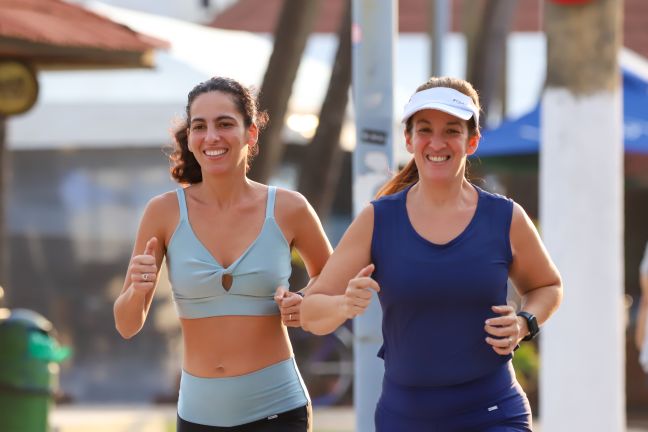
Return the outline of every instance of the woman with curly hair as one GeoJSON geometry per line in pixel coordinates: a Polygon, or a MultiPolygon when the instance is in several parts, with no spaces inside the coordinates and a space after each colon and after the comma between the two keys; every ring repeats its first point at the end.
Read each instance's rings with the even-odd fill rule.
{"type": "Polygon", "coordinates": [[[233,79],[215,77],[196,86],[189,94],[184,123],[175,130],[175,150],[171,156],[171,175],[182,187],[155,197],[148,203],[141,221],[123,289],[114,306],[116,327],[124,338],[131,338],[141,330],[150,307],[161,263],[166,256],[173,294],[183,333],[184,349],[177,422],[179,432],[208,431],[308,431],[310,422],[310,404],[308,394],[295,364],[286,326],[299,326],[302,294],[285,291],[291,271],[291,247],[297,248],[311,278],[319,274],[331,252],[331,247],[312,208],[301,194],[251,181],[246,175],[250,160],[258,151],[257,143],[259,132],[267,121],[267,115],[257,110],[257,102],[249,90],[233,79]]]}

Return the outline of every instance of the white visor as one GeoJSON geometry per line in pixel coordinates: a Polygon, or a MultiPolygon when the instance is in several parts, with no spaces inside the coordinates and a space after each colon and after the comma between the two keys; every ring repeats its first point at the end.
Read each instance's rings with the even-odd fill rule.
{"type": "Polygon", "coordinates": [[[454,89],[445,87],[435,87],[418,92],[414,94],[404,108],[402,122],[406,123],[409,118],[417,112],[426,109],[434,109],[442,111],[464,120],[468,120],[473,116],[477,124],[479,123],[479,111],[470,97],[454,89]]]}

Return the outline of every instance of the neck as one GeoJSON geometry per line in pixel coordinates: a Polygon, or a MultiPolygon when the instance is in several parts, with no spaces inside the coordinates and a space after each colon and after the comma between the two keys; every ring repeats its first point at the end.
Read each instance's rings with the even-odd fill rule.
{"type": "Polygon", "coordinates": [[[245,176],[204,176],[199,188],[199,194],[204,201],[213,203],[222,208],[231,206],[240,201],[241,198],[251,187],[252,182],[245,176]]]}
{"type": "Polygon", "coordinates": [[[448,183],[428,182],[422,179],[414,186],[413,191],[422,201],[423,203],[437,207],[442,207],[453,206],[466,200],[472,194],[474,187],[463,177],[458,181],[453,181],[448,183]]]}

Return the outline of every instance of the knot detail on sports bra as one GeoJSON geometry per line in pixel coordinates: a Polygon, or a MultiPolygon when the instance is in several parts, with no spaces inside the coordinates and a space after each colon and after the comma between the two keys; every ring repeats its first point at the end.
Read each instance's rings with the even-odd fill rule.
{"type": "Polygon", "coordinates": [[[181,318],[200,318],[214,316],[241,315],[274,315],[280,313],[273,297],[277,286],[282,285],[287,287],[291,271],[291,261],[290,248],[274,218],[274,205],[276,188],[269,186],[265,220],[260,233],[248,248],[227,268],[218,263],[196,236],[189,223],[184,189],[180,188],[176,190],[180,209],[180,220],[167,248],[167,266],[177,311],[181,318]],[[227,275],[231,276],[231,286],[228,290],[223,285],[223,278],[227,275]]]}

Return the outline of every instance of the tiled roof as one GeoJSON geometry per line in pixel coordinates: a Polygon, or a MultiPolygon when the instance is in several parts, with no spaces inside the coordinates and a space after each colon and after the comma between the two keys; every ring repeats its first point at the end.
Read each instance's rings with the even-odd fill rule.
{"type": "MultiPolygon", "coordinates": [[[[267,33],[273,33],[279,13],[284,0],[240,0],[218,15],[210,25],[218,28],[267,33]]],[[[427,31],[428,11],[429,0],[398,0],[399,28],[401,32],[407,33],[427,31]]],[[[326,33],[336,32],[341,15],[345,0],[321,0],[317,3],[319,8],[314,31],[326,33]]],[[[538,11],[542,0],[524,0],[524,7],[519,6],[516,11],[514,30],[519,31],[538,31],[540,27],[538,11]]],[[[463,5],[474,4],[474,0],[455,0],[449,2],[452,8],[452,31],[459,31],[461,24],[461,14],[463,5]]]]}
{"type": "Polygon", "coordinates": [[[99,50],[107,53],[120,52],[142,54],[154,48],[159,48],[167,46],[166,42],[140,34],[126,27],[78,6],[59,0],[0,0],[0,57],[15,56],[22,56],[31,49],[41,54],[46,46],[65,49],[66,55],[70,56],[73,50],[99,50]]]}
{"type": "MultiPolygon", "coordinates": [[[[267,33],[273,33],[283,0],[240,0],[216,17],[210,25],[218,28],[267,33]]],[[[625,0],[623,28],[625,46],[645,57],[648,57],[648,0],[625,0]]],[[[398,0],[400,32],[427,32],[428,18],[428,0],[398,0]]],[[[525,0],[517,3],[512,31],[542,31],[543,0],[525,0]]],[[[345,0],[320,0],[318,13],[314,31],[329,33],[336,32],[345,0]]],[[[477,0],[450,0],[452,22],[450,31],[462,31],[462,10],[466,7],[474,6],[477,0]]]]}
{"type": "Polygon", "coordinates": [[[623,45],[641,55],[648,58],[648,1],[644,0],[624,0],[624,13],[622,25],[623,27],[623,45]]]}

